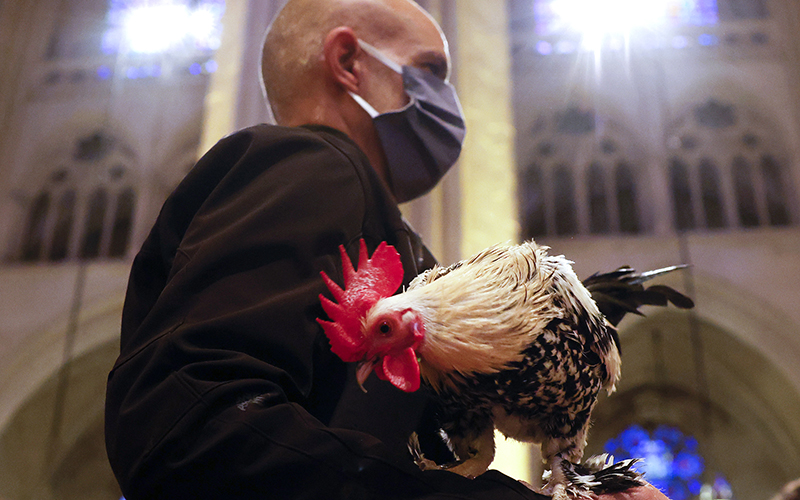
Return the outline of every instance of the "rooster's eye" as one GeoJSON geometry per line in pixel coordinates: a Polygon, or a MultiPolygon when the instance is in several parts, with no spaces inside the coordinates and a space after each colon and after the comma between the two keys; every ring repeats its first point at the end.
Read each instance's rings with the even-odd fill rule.
{"type": "Polygon", "coordinates": [[[385,335],[390,333],[392,329],[388,322],[384,321],[379,325],[379,329],[380,333],[385,335]]]}

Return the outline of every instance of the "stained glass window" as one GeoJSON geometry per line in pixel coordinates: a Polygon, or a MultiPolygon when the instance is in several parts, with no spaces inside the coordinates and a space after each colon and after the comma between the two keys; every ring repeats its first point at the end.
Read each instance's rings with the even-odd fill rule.
{"type": "Polygon", "coordinates": [[[219,47],[222,27],[221,20],[225,5],[224,0],[110,0],[106,18],[107,28],[102,39],[102,52],[106,54],[123,53],[153,54],[171,51],[198,52],[212,52],[219,47]]]}
{"type": "Polygon", "coordinates": [[[634,424],[606,443],[604,449],[616,459],[639,458],[643,461],[636,465],[640,471],[644,473],[646,479],[673,500],[712,499],[733,499],[733,494],[730,485],[723,474],[711,474],[706,468],[705,461],[698,451],[698,442],[694,437],[684,435],[678,428],[662,425],[649,432],[642,427],[634,424]]]}
{"type": "Polygon", "coordinates": [[[547,36],[581,29],[585,25],[593,23],[601,23],[607,19],[631,25],[640,24],[646,21],[649,24],[668,23],[674,25],[708,26],[716,24],[719,18],[717,4],[717,0],[649,0],[645,2],[638,0],[606,0],[601,2],[596,0],[534,0],[533,6],[537,35],[547,36]]]}

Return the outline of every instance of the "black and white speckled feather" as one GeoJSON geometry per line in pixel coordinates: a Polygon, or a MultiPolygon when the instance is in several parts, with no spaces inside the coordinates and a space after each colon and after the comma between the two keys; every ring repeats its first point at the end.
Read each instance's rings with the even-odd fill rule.
{"type": "MultiPolygon", "coordinates": [[[[425,340],[417,349],[422,377],[440,396],[443,427],[459,463],[449,469],[467,476],[475,476],[486,470],[494,455],[493,432],[495,428],[511,439],[542,443],[543,458],[551,463],[556,459],[577,462],[582,458],[591,413],[601,388],[612,392],[620,372],[619,354],[608,324],[564,257],[547,255],[547,249],[531,241],[515,246],[494,246],[467,260],[446,268],[435,268],[417,277],[404,293],[384,300],[383,307],[391,308],[396,301],[419,312],[425,321],[425,340]]],[[[422,461],[423,467],[438,467],[430,462],[422,461]]]]}
{"type": "MultiPolygon", "coordinates": [[[[580,498],[589,498],[592,494],[597,495],[622,491],[646,484],[642,473],[633,468],[640,459],[629,459],[614,463],[613,457],[606,454],[591,457],[582,464],[564,463],[563,470],[568,482],[567,492],[570,496],[580,498]]],[[[544,480],[549,479],[550,471],[545,473],[544,480]]]]}
{"type": "MultiPolygon", "coordinates": [[[[417,450],[415,457],[422,468],[443,468],[471,478],[485,472],[494,457],[494,429],[515,440],[541,443],[542,455],[553,471],[543,491],[561,500],[588,476],[579,471],[592,411],[601,390],[613,391],[620,374],[619,348],[614,329],[564,256],[548,256],[548,249],[531,241],[518,245],[496,245],[450,267],[436,267],[416,277],[402,294],[386,295],[391,289],[373,295],[374,283],[386,283],[384,276],[397,276],[399,257],[380,246],[370,261],[363,243],[357,275],[342,249],[347,293],[328,278],[329,289],[339,304],[323,300],[323,305],[336,322],[320,321],[336,349],[352,361],[359,360],[359,383],[373,371],[402,390],[413,391],[419,387],[420,377],[436,393],[441,404],[441,426],[457,463],[440,465],[428,460],[417,450]],[[348,315],[352,304],[366,304],[371,304],[354,318],[348,315]],[[388,265],[392,271],[379,272],[388,265]]],[[[611,311],[631,312],[664,296],[681,301],[670,289],[652,294],[627,267],[615,273],[592,277],[594,289],[604,292],[611,311]],[[628,290],[636,293],[626,299],[628,290]]],[[[626,468],[620,465],[594,477],[616,478],[615,471],[626,468]]]]}

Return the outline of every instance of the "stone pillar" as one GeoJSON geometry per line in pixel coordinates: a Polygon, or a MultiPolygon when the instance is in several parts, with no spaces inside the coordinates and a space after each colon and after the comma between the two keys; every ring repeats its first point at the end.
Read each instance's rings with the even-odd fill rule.
{"type": "Polygon", "coordinates": [[[246,1],[227,2],[222,21],[223,27],[221,44],[215,55],[218,66],[217,71],[211,76],[204,104],[204,120],[199,152],[201,156],[222,137],[244,127],[271,120],[260,86],[260,60],[262,37],[272,19],[287,0],[249,0],[246,1]]]}
{"type": "Polygon", "coordinates": [[[222,20],[223,25],[221,43],[215,55],[215,59],[218,63],[218,68],[211,76],[205,98],[203,126],[199,148],[199,157],[209,150],[219,139],[235,130],[238,91],[241,83],[242,59],[246,44],[251,41],[246,39],[247,17],[249,2],[239,1],[235,2],[226,2],[225,10],[222,20]]]}
{"type": "Polygon", "coordinates": [[[494,0],[467,0],[457,2],[456,16],[457,20],[456,54],[457,84],[467,123],[467,136],[459,164],[461,196],[462,255],[468,256],[494,243],[517,240],[518,232],[516,182],[510,50],[506,2],[494,0]]]}
{"type": "MultiPolygon", "coordinates": [[[[466,257],[492,244],[519,240],[514,139],[515,132],[513,115],[510,42],[506,1],[490,0],[459,0],[455,5],[456,33],[452,42],[455,61],[455,81],[466,118],[467,134],[458,169],[460,180],[460,197],[461,254],[466,257]]],[[[538,484],[541,476],[541,461],[537,446],[507,440],[496,431],[496,457],[491,467],[515,478],[538,484]]]]}

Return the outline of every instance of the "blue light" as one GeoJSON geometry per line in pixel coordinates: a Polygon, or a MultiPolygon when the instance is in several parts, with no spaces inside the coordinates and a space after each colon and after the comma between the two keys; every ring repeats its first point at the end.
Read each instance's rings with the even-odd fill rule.
{"type": "Polygon", "coordinates": [[[680,49],[686,48],[689,45],[688,40],[685,36],[679,35],[674,37],[673,38],[671,44],[673,48],[680,49]]]}
{"type": "Polygon", "coordinates": [[[637,446],[641,441],[649,439],[648,433],[641,427],[637,425],[633,425],[622,432],[619,436],[622,448],[631,449],[637,446]]]}
{"type": "Polygon", "coordinates": [[[716,497],[723,499],[730,499],[733,495],[731,486],[725,478],[717,473],[713,485],[714,489],[717,493],[716,497]]]}
{"type": "Polygon", "coordinates": [[[656,30],[664,27],[687,26],[707,26],[717,24],[719,20],[717,0],[533,0],[532,8],[536,35],[544,37],[556,35],[580,34],[584,40],[584,45],[598,50],[604,38],[611,34],[625,35],[642,30],[656,30]]]}
{"type": "Polygon", "coordinates": [[[687,485],[690,491],[693,495],[699,495],[702,488],[702,482],[697,479],[693,479],[689,481],[687,485]]]}
{"type": "Polygon", "coordinates": [[[218,64],[215,60],[211,59],[204,64],[205,71],[208,73],[212,73],[216,72],[218,68],[218,64]]]}
{"type": "Polygon", "coordinates": [[[141,72],[140,68],[133,66],[127,68],[125,74],[126,78],[131,79],[137,79],[141,77],[141,72]]]}
{"type": "Polygon", "coordinates": [[[193,63],[193,64],[189,66],[189,73],[193,75],[200,75],[202,71],[202,66],[198,63],[193,63]]]}
{"type": "MultiPolygon", "coordinates": [[[[645,473],[647,480],[673,500],[696,500],[704,487],[701,479],[705,470],[705,461],[698,451],[698,443],[696,438],[684,435],[678,428],[670,426],[658,426],[652,433],[635,424],[623,430],[618,436],[607,441],[604,447],[605,452],[614,455],[616,460],[635,458],[643,459],[636,468],[645,473]]],[[[730,499],[733,495],[730,485],[722,475],[717,474],[713,484],[714,498],[730,499]]],[[[712,485],[704,485],[711,491],[712,485]]]]}
{"type": "Polygon", "coordinates": [[[671,447],[676,446],[683,437],[682,433],[676,428],[667,426],[659,426],[653,433],[653,438],[661,440],[669,446],[671,447]]]}
{"type": "Polygon", "coordinates": [[[546,41],[542,40],[536,43],[536,50],[539,54],[544,55],[550,55],[553,50],[552,44],[546,41]]]}
{"type": "Polygon", "coordinates": [[[718,39],[715,35],[709,34],[702,34],[698,36],[698,43],[703,46],[709,46],[718,44],[718,39]]]}
{"type": "Polygon", "coordinates": [[[693,453],[681,452],[675,458],[675,471],[677,476],[686,479],[688,479],[699,476],[702,472],[704,468],[702,457],[693,453]]]}
{"type": "Polygon", "coordinates": [[[96,73],[98,78],[102,80],[105,80],[111,77],[112,73],[112,71],[109,67],[105,65],[100,65],[97,69],[96,73]]]}
{"type": "Polygon", "coordinates": [[[632,456],[642,457],[644,462],[643,467],[648,478],[668,479],[674,475],[673,456],[668,448],[663,441],[646,438],[639,441],[640,442],[631,449],[632,456]]]}
{"type": "Polygon", "coordinates": [[[574,42],[567,40],[562,40],[556,43],[556,52],[560,54],[565,54],[574,52],[576,49],[576,45],[574,42]]]}
{"type": "Polygon", "coordinates": [[[672,500],[687,500],[690,495],[688,488],[683,484],[673,482],[669,486],[666,491],[667,496],[672,500]]]}

